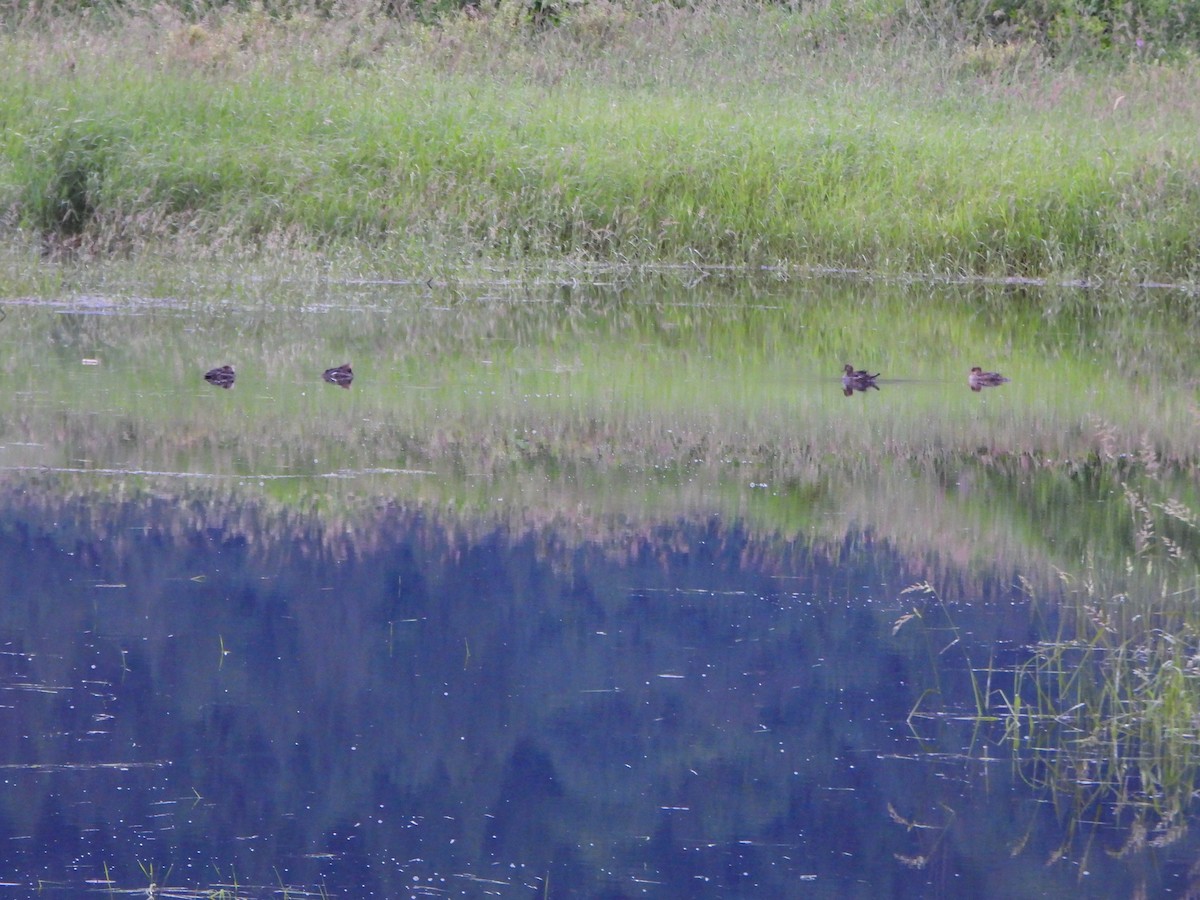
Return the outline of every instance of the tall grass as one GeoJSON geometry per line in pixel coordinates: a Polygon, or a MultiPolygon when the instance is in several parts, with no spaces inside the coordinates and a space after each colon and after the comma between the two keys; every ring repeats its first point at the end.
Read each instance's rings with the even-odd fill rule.
{"type": "Polygon", "coordinates": [[[892,18],[887,42],[830,23],[828,9],[805,13],[728,3],[684,10],[596,3],[565,13],[556,28],[533,30],[517,5],[450,16],[431,24],[383,18],[350,8],[331,16],[220,12],[191,22],[166,10],[126,16],[119,25],[29,28],[1,37],[0,207],[8,240],[38,242],[50,253],[138,252],[153,247],[196,253],[363,248],[396,267],[419,271],[436,260],[471,258],[794,265],[1007,276],[1190,280],[1196,276],[1200,176],[1191,128],[1199,69],[1186,59],[1164,68],[1131,61],[1116,70],[1061,68],[1031,44],[986,52],[973,43],[938,49],[892,18]]]}
{"type": "Polygon", "coordinates": [[[1062,842],[1049,861],[1081,856],[1084,870],[1095,839],[1094,826],[1101,825],[1106,852],[1121,857],[1176,842],[1186,832],[1200,771],[1200,622],[1196,614],[1200,536],[1194,504],[1173,498],[1164,483],[1152,477],[1123,485],[1132,543],[1122,562],[1093,545],[1082,550],[1080,570],[1063,577],[1067,590],[1061,602],[1045,616],[1059,628],[1016,652],[1019,658],[1009,671],[988,667],[985,689],[978,694],[976,716],[984,731],[994,727],[993,738],[1008,749],[1025,780],[1052,803],[1064,827],[1062,842]]]}
{"type": "Polygon", "coordinates": [[[1185,832],[1200,768],[1200,743],[1194,726],[1200,713],[1200,670],[1197,666],[1200,640],[1194,621],[1142,630],[1138,636],[1123,635],[1104,620],[1104,604],[1086,604],[1080,609],[1092,618],[1086,629],[1071,641],[1042,641],[1034,647],[1029,659],[1018,666],[1012,704],[998,705],[1014,751],[1030,783],[1045,790],[1066,826],[1059,856],[1070,854],[1091,822],[1118,827],[1126,839],[1109,851],[1121,855],[1174,843],[1185,832]]]}

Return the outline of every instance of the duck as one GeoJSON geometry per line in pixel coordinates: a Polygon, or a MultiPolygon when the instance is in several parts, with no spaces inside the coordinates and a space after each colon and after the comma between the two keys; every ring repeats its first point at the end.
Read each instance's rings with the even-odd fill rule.
{"type": "Polygon", "coordinates": [[[969,374],[968,379],[971,390],[978,392],[984,387],[997,386],[1010,381],[1010,379],[997,372],[991,372],[983,371],[980,366],[973,366],[969,374]]]}
{"type": "Polygon", "coordinates": [[[865,391],[871,388],[879,389],[876,383],[879,373],[871,374],[866,370],[855,370],[851,364],[845,364],[842,380],[845,395],[849,396],[855,391],[865,391]]]}
{"type": "Polygon", "coordinates": [[[322,376],[325,381],[345,388],[349,387],[353,379],[353,374],[351,365],[347,363],[336,367],[329,368],[324,371],[322,376]]]}
{"type": "Polygon", "coordinates": [[[229,365],[224,365],[210,370],[205,373],[204,378],[207,382],[226,389],[231,388],[236,380],[236,374],[233,366],[229,365]]]}

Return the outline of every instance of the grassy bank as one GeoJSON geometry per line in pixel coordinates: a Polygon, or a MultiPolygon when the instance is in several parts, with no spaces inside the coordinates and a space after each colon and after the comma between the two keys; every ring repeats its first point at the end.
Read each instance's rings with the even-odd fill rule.
{"type": "Polygon", "coordinates": [[[1138,57],[1074,67],[1049,59],[1036,43],[934,45],[920,32],[887,17],[850,28],[824,9],[802,13],[725,4],[689,9],[635,8],[597,2],[568,13],[557,27],[534,30],[520,7],[450,15],[431,25],[348,10],[322,18],[225,12],[191,23],[163,9],[104,25],[53,20],[0,36],[0,126],[0,220],[6,241],[58,255],[167,251],[194,254],[312,252],[395,270],[424,271],[437,260],[477,259],[768,264],[1010,276],[1191,281],[1199,271],[1200,169],[1194,139],[1200,67],[1181,53],[1169,65],[1138,57]]]}

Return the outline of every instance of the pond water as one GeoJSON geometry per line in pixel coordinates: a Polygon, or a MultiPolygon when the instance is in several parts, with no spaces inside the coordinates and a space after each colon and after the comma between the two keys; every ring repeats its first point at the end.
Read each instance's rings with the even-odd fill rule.
{"type": "Polygon", "coordinates": [[[1198,762],[1196,450],[1200,443],[1187,299],[1168,293],[1105,297],[1074,290],[705,277],[679,273],[582,284],[532,280],[448,284],[210,279],[164,284],[86,280],[1,303],[0,379],[0,896],[144,893],[189,897],[1018,897],[1191,895],[1197,884],[1191,802],[1198,762]],[[843,392],[843,363],[881,372],[877,390],[843,392]],[[970,366],[1002,370],[1011,382],[971,391],[970,366]],[[228,363],[237,374],[230,388],[203,373],[228,363]],[[351,362],[353,381],[321,372],[351,362]]]}

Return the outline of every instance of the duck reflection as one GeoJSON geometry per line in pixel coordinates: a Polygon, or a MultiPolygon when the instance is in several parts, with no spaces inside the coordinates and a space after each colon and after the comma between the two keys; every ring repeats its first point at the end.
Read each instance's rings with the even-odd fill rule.
{"type": "Polygon", "coordinates": [[[855,370],[852,365],[846,363],[842,380],[844,396],[852,396],[856,391],[865,392],[871,389],[879,390],[876,380],[880,373],[871,374],[866,370],[855,370]]]}
{"type": "Polygon", "coordinates": [[[231,388],[234,384],[236,379],[236,374],[233,366],[229,365],[225,365],[212,369],[205,373],[204,379],[211,384],[227,389],[231,388]]]}
{"type": "Polygon", "coordinates": [[[353,372],[350,364],[343,364],[343,365],[326,369],[323,373],[323,380],[330,383],[335,384],[343,388],[349,388],[353,380],[353,372]]]}

